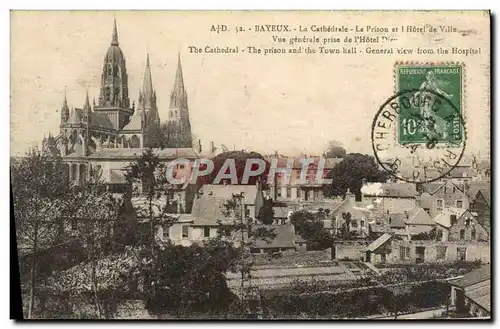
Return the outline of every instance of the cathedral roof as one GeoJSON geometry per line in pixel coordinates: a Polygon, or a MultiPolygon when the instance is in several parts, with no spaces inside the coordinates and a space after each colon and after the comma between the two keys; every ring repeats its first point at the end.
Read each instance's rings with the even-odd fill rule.
{"type": "Polygon", "coordinates": [[[107,114],[103,113],[99,113],[93,112],[91,116],[91,125],[92,127],[96,127],[110,129],[116,129],[113,125],[109,118],[107,114]]]}
{"type": "Polygon", "coordinates": [[[137,115],[135,115],[130,117],[130,122],[121,130],[124,132],[129,131],[133,131],[142,130],[142,120],[141,116],[137,115]]]}
{"type": "Polygon", "coordinates": [[[187,108],[187,94],[185,90],[183,78],[182,67],[181,65],[180,54],[178,56],[178,61],[177,68],[174,85],[171,95],[170,104],[170,108],[180,107],[181,108],[187,108]]]}
{"type": "MultiPolygon", "coordinates": [[[[90,155],[89,158],[96,159],[136,159],[140,157],[145,149],[139,148],[104,148],[90,155]]],[[[199,157],[196,151],[192,148],[167,148],[163,149],[153,149],[154,154],[158,156],[160,159],[191,158],[191,159],[199,157]]]]}

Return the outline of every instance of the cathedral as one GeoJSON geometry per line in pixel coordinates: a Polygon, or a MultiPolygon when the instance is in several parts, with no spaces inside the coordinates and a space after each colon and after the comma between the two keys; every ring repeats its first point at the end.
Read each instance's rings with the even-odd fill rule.
{"type": "Polygon", "coordinates": [[[198,157],[198,153],[193,148],[189,116],[187,95],[184,85],[180,55],[178,57],[174,86],[171,92],[169,102],[168,119],[162,124],[158,111],[156,90],[153,85],[149,55],[148,53],[142,86],[139,92],[137,106],[129,98],[127,66],[124,54],[119,45],[118,33],[115,19],[110,45],[103,60],[99,97],[97,101],[90,102],[88,92],[83,107],[70,110],[65,95],[60,114],[60,133],[56,136],[49,134],[49,138],[44,138],[42,148],[45,152],[62,157],[63,161],[68,164],[69,178],[78,182],[85,180],[89,167],[96,166],[102,170],[104,179],[110,183],[122,174],[116,174],[142,153],[141,149],[149,147],[154,148],[159,157],[164,160],[179,157],[191,159],[198,157]]]}

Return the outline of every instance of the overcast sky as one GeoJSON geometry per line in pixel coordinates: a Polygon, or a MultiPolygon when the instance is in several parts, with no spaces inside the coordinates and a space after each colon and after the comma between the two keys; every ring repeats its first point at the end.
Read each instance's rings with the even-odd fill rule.
{"type": "MultiPolygon", "coordinates": [[[[283,154],[294,155],[300,153],[321,154],[329,140],[337,140],[343,143],[349,152],[371,153],[370,130],[373,118],[380,105],[394,93],[393,65],[396,60],[436,60],[436,56],[413,56],[361,55],[357,56],[331,55],[276,55],[272,56],[212,54],[190,54],[187,46],[248,46],[272,46],[271,34],[210,33],[211,24],[226,24],[230,27],[259,24],[348,25],[384,24],[388,26],[411,22],[426,23],[419,14],[403,14],[371,13],[364,16],[344,12],[260,13],[146,12],[59,12],[15,12],[11,18],[11,154],[22,154],[30,147],[40,144],[44,134],[59,132],[60,110],[65,88],[70,107],[83,107],[86,88],[91,98],[98,97],[104,55],[110,45],[114,16],[117,21],[120,46],[127,61],[130,100],[136,102],[144,71],[146,55],[149,51],[160,116],[164,121],[167,117],[169,97],[174,81],[177,53],[181,54],[185,84],[187,90],[192,131],[206,146],[210,141],[232,147],[272,154],[276,149],[283,154]]],[[[446,16],[446,24],[475,29],[476,33],[468,36],[447,36],[446,43],[465,47],[485,45],[482,56],[461,57],[449,54],[446,60],[465,60],[466,64],[468,152],[489,150],[488,51],[489,29],[472,16],[466,20],[458,13],[446,16]]],[[[397,46],[429,45],[429,37],[417,34],[412,37],[398,36],[397,46]]],[[[438,13],[432,20],[444,18],[438,13]]]]}

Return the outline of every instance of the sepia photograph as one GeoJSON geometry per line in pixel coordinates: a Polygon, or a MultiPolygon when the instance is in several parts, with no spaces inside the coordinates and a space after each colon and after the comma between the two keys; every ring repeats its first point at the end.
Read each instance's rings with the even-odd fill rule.
{"type": "Polygon", "coordinates": [[[491,166],[491,13],[487,10],[314,11],[64,10],[10,11],[10,137],[11,249],[11,308],[19,307],[17,320],[411,320],[491,320],[492,181],[491,166]]]}

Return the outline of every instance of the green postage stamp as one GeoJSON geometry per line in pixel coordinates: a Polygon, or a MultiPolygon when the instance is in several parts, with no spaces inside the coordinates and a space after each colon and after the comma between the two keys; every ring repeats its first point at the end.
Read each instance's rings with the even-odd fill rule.
{"type": "MultiPolygon", "coordinates": [[[[464,66],[459,63],[396,63],[395,71],[396,77],[396,92],[411,91],[411,96],[408,100],[410,106],[400,104],[400,107],[406,109],[398,114],[398,129],[397,138],[400,145],[415,144],[454,144],[460,144],[464,141],[463,120],[463,82],[464,66]]],[[[400,102],[406,99],[401,97],[400,102]]]]}

